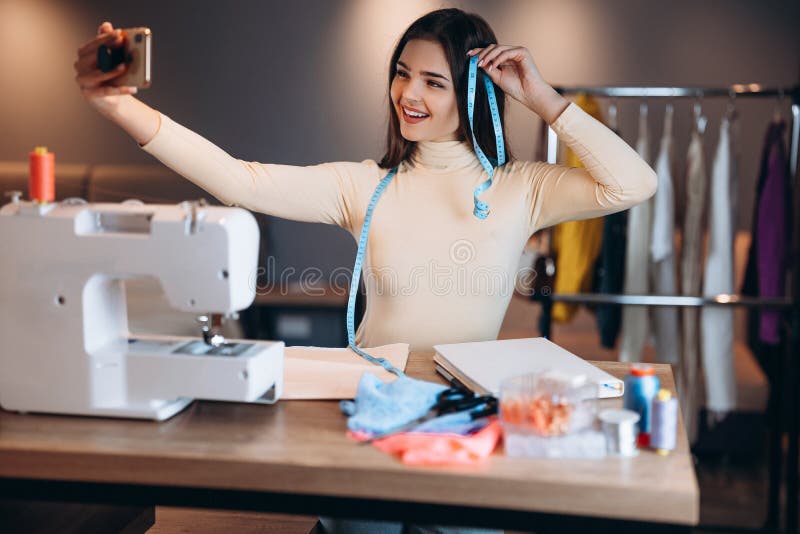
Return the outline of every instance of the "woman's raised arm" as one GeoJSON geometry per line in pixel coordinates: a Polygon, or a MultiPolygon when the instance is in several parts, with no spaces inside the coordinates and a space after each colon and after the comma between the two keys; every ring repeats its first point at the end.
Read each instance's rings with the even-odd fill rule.
{"type": "Polygon", "coordinates": [[[629,208],[650,198],[656,192],[657,180],[655,172],[626,142],[604,125],[572,102],[551,126],[561,140],[573,150],[585,167],[577,168],[540,162],[522,162],[521,172],[525,176],[531,216],[530,225],[531,232],[568,220],[577,220],[600,216],[629,208]]]}
{"type": "Polygon", "coordinates": [[[333,224],[352,230],[352,209],[366,204],[366,197],[377,184],[380,170],[375,161],[351,162],[331,162],[308,166],[298,166],[252,162],[235,158],[208,140],[160,113],[160,126],[154,138],[141,147],[173,170],[209,192],[225,204],[236,205],[271,215],[299,221],[333,224]]]}
{"type": "Polygon", "coordinates": [[[569,103],[544,80],[527,47],[491,44],[484,48],[471,49],[468,56],[478,56],[485,73],[507,94],[541,116],[576,154],[586,168],[575,168],[538,162],[516,162],[510,172],[521,172],[524,178],[530,213],[530,232],[568,220],[585,219],[623,210],[647,199],[655,193],[657,182],[655,173],[624,140],[573,103],[569,103]]]}
{"type": "Polygon", "coordinates": [[[106,73],[98,69],[97,50],[99,46],[122,46],[122,35],[107,21],[99,27],[97,36],[80,47],[75,65],[76,80],[84,97],[94,109],[126,131],[144,150],[178,173],[225,203],[293,220],[335,224],[351,230],[352,220],[349,207],[362,205],[358,200],[362,185],[374,187],[380,170],[374,161],[325,163],[307,167],[249,162],[234,158],[216,145],[135,98],[136,87],[114,87],[108,83],[125,72],[125,65],[106,73]]]}
{"type": "Polygon", "coordinates": [[[97,51],[100,46],[118,47],[123,45],[123,37],[120,29],[115,30],[110,22],[104,22],[98,29],[98,35],[81,46],[77,52],[77,58],[73,66],[76,72],[75,80],[88,103],[102,115],[118,125],[142,145],[154,137],[158,127],[158,112],[132,96],[137,92],[136,87],[109,85],[110,81],[124,74],[127,65],[123,63],[107,73],[98,68],[97,51]]]}

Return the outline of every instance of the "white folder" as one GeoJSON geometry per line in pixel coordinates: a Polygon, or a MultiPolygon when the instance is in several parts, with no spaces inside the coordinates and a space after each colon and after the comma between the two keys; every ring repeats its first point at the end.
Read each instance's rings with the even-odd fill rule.
{"type": "Polygon", "coordinates": [[[435,345],[434,361],[438,372],[451,381],[455,380],[478,395],[499,395],[500,384],[505,378],[540,371],[552,370],[571,375],[585,375],[587,380],[597,384],[597,394],[599,398],[620,397],[624,392],[624,382],[548,340],[543,337],[435,345]]]}

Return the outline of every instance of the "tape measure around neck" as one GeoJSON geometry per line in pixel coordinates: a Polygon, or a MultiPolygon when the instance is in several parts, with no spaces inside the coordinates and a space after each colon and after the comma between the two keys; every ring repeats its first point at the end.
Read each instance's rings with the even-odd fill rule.
{"type": "MultiPolygon", "coordinates": [[[[474,190],[474,216],[484,220],[489,214],[489,206],[477,197],[491,186],[494,173],[494,167],[480,147],[474,132],[473,121],[477,80],[477,70],[478,54],[470,58],[468,74],[467,111],[474,149],[481,164],[488,174],[488,179],[474,190]]],[[[501,121],[493,84],[490,78],[484,73],[483,78],[487,94],[495,136],[497,160],[497,167],[505,164],[505,152],[501,121]]]]}
{"type": "Polygon", "coordinates": [[[371,356],[357,347],[355,341],[355,329],[354,325],[355,315],[355,305],[363,263],[373,210],[378,200],[389,183],[399,170],[395,167],[384,177],[375,190],[368,205],[361,231],[353,271],[350,288],[346,318],[347,324],[348,344],[351,349],[364,358],[374,364],[382,366],[387,370],[399,376],[405,376],[403,372],[392,365],[388,360],[371,356]]]}
{"type": "MultiPolygon", "coordinates": [[[[406,376],[403,372],[395,367],[386,358],[377,358],[366,353],[355,345],[355,306],[372,215],[377,202],[389,183],[399,170],[396,166],[384,177],[376,188],[368,205],[359,239],[349,294],[346,318],[349,347],[358,354],[372,363],[378,365],[399,376],[406,376]]],[[[478,55],[471,57],[468,74],[468,118],[475,152],[482,166],[486,171],[489,178],[473,191],[475,206],[473,214],[480,219],[486,219],[489,213],[489,206],[479,199],[479,195],[491,186],[494,173],[494,167],[479,145],[474,133],[473,121],[476,89],[478,55]]],[[[505,164],[505,152],[502,127],[493,84],[490,78],[484,74],[484,81],[491,113],[496,142],[497,166],[505,164]]]]}

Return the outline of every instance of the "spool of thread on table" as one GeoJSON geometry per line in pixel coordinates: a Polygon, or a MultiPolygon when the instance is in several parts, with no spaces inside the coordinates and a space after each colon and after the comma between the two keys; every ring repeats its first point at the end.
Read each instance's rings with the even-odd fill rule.
{"type": "Polygon", "coordinates": [[[612,455],[627,457],[635,456],[638,454],[637,443],[637,424],[640,419],[640,415],[635,411],[624,409],[605,409],[598,415],[606,440],[607,452],[612,455]]]}
{"type": "Polygon", "coordinates": [[[652,365],[640,363],[635,363],[630,368],[629,373],[624,380],[624,408],[636,412],[640,415],[638,441],[639,446],[646,447],[650,445],[651,420],[652,402],[660,388],[660,382],[652,365]]]}
{"type": "Polygon", "coordinates": [[[29,155],[29,197],[31,201],[43,204],[55,201],[55,158],[54,153],[48,151],[46,147],[38,146],[29,155]]]}
{"type": "Polygon", "coordinates": [[[676,398],[672,396],[671,391],[664,389],[660,389],[653,400],[652,409],[652,421],[650,446],[655,449],[657,454],[662,455],[666,455],[676,447],[678,412],[678,403],[676,398]]]}

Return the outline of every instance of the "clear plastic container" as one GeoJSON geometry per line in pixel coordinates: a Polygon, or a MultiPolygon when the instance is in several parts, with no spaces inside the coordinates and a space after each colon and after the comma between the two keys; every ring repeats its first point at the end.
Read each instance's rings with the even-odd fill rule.
{"type": "Polygon", "coordinates": [[[510,456],[521,456],[555,458],[595,458],[605,456],[606,448],[605,437],[596,425],[597,405],[597,385],[587,381],[584,375],[568,375],[551,370],[508,378],[502,382],[500,388],[500,418],[504,436],[506,454],[510,456]]]}

